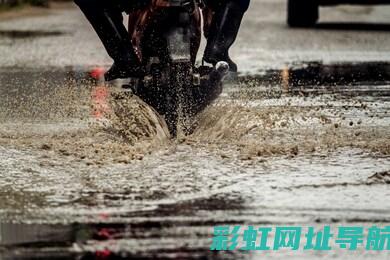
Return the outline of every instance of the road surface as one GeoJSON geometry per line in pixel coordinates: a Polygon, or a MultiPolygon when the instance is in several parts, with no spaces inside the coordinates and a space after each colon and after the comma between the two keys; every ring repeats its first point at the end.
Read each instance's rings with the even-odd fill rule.
{"type": "Polygon", "coordinates": [[[0,20],[0,258],[11,259],[27,257],[41,259],[114,256],[119,257],[171,258],[252,259],[283,258],[302,259],[329,258],[352,259],[388,259],[389,251],[366,251],[362,245],[355,251],[344,250],[335,245],[331,251],[273,250],[262,252],[246,252],[239,250],[219,253],[210,251],[213,229],[217,225],[236,225],[261,227],[296,226],[323,228],[326,224],[335,229],[340,226],[388,226],[390,222],[390,100],[389,96],[390,84],[390,7],[376,6],[323,8],[317,29],[289,29],[285,24],[285,0],[255,0],[244,20],[238,40],[231,53],[238,62],[241,75],[239,83],[229,83],[215,104],[199,115],[197,127],[191,136],[170,140],[154,113],[131,102],[122,105],[129,108],[124,124],[113,111],[115,104],[109,99],[110,91],[102,85],[84,79],[87,72],[95,68],[109,66],[111,61],[83,16],[73,5],[57,8],[46,15],[0,20]]]}

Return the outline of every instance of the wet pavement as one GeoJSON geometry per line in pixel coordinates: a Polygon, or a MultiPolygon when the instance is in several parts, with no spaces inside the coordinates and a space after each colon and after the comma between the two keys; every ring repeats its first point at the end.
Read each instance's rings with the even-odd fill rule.
{"type": "Polygon", "coordinates": [[[116,87],[108,87],[92,79],[89,72],[97,66],[108,66],[110,61],[101,46],[76,8],[55,9],[50,15],[0,22],[0,176],[0,259],[32,259],[199,258],[226,259],[293,258],[388,259],[389,252],[350,251],[337,249],[330,252],[301,251],[295,252],[287,250],[251,253],[240,251],[215,253],[209,250],[213,226],[227,224],[266,226],[296,225],[309,226],[339,225],[386,226],[390,221],[389,187],[390,179],[390,49],[390,36],[381,23],[390,22],[388,7],[340,7],[324,10],[319,28],[315,30],[290,30],[284,26],[284,2],[271,0],[254,1],[233,54],[241,64],[242,72],[239,82],[226,84],[222,97],[198,117],[196,130],[192,135],[170,140],[164,124],[156,114],[135,99],[128,102],[110,98],[116,87]],[[358,31],[356,22],[372,24],[358,31]],[[127,112],[118,116],[117,107],[127,112]]]}

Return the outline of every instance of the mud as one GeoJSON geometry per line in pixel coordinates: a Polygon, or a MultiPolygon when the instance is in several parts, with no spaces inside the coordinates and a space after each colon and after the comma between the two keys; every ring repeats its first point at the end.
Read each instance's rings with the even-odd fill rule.
{"type": "MultiPolygon", "coordinates": [[[[386,93],[371,88],[372,97],[354,92],[355,97],[345,97],[343,92],[332,94],[323,94],[321,86],[325,85],[313,86],[311,93],[302,94],[295,89],[295,80],[285,85],[283,79],[284,71],[279,72],[281,80],[275,80],[276,85],[264,85],[271,78],[275,79],[276,71],[269,71],[265,75],[250,79],[244,77],[237,87],[228,87],[223,96],[212,106],[198,116],[195,131],[192,135],[177,140],[182,143],[219,149],[221,145],[240,152],[242,158],[250,159],[257,157],[276,155],[296,156],[300,154],[335,151],[340,148],[349,147],[357,148],[380,155],[389,155],[388,130],[389,118],[386,93]]],[[[132,160],[134,154],[143,158],[142,152],[136,152],[143,147],[149,152],[155,147],[170,143],[168,132],[164,121],[156,112],[134,96],[103,85],[98,85],[88,78],[88,72],[78,72],[85,77],[75,78],[73,71],[41,72],[23,72],[23,76],[17,71],[3,73],[2,104],[0,112],[3,123],[1,129],[1,142],[4,146],[10,143],[19,144],[44,150],[52,150],[59,154],[89,160],[94,159],[94,163],[102,164],[106,158],[124,162],[132,160]],[[26,77],[30,81],[26,86],[26,77]]],[[[291,69],[290,75],[304,75],[299,81],[306,91],[316,79],[307,77],[314,70],[309,66],[305,66],[306,72],[301,69],[291,69]]],[[[348,89],[358,88],[367,81],[356,81],[348,89]]],[[[315,74],[317,78],[331,77],[329,73],[315,74]]],[[[378,83],[384,78],[382,73],[372,81],[378,83]]],[[[336,81],[331,87],[340,88],[336,81]]],[[[322,71],[330,71],[328,64],[322,71]]],[[[378,66],[377,70],[386,68],[387,64],[382,67],[378,66]]],[[[340,72],[339,64],[334,71],[340,72]]],[[[337,74],[331,78],[338,78],[337,74]]]]}
{"type": "MultiPolygon", "coordinates": [[[[197,141],[201,143],[216,142],[227,143],[235,146],[248,158],[259,156],[282,155],[296,156],[300,153],[308,153],[333,151],[345,147],[353,147],[383,155],[389,155],[389,145],[388,140],[389,132],[386,126],[388,123],[387,110],[379,112],[374,108],[379,105],[357,99],[347,101],[340,97],[326,95],[314,98],[296,98],[286,97],[275,99],[265,99],[268,101],[250,101],[246,104],[234,102],[216,105],[200,116],[196,133],[188,139],[197,141]],[[374,121],[379,124],[374,127],[370,124],[374,121]]],[[[247,92],[243,95],[247,98],[247,92]]]]}
{"type": "MultiPolygon", "coordinates": [[[[254,79],[242,78],[242,83],[226,85],[224,93],[215,103],[198,116],[195,132],[189,136],[173,140],[169,138],[164,121],[149,107],[132,95],[113,86],[107,86],[89,78],[88,70],[32,71],[27,73],[14,68],[2,73],[0,144],[1,197],[0,216],[2,227],[1,253],[5,259],[13,259],[17,255],[31,255],[40,259],[94,257],[105,252],[113,257],[176,258],[186,257],[225,258],[241,257],[240,251],[230,255],[209,253],[211,227],[220,223],[269,223],[273,225],[280,223],[375,223],[379,225],[390,222],[387,193],[389,162],[389,98],[382,92],[349,96],[342,93],[324,94],[320,91],[303,94],[294,90],[293,83],[287,89],[281,80],[270,86],[263,80],[276,71],[266,72],[254,79]],[[96,235],[108,229],[111,235],[102,238],[96,235]],[[59,242],[48,242],[47,238],[59,235],[59,242]],[[39,236],[34,233],[36,229],[49,231],[39,236]],[[25,235],[14,235],[17,229],[25,235]]],[[[273,254],[277,257],[291,255],[285,252],[273,254]]],[[[282,69],[278,74],[286,75],[282,69]]]]}
{"type": "MultiPolygon", "coordinates": [[[[165,123],[153,109],[149,107],[136,97],[121,96],[110,90],[107,86],[94,84],[91,79],[79,80],[74,79],[71,72],[57,71],[57,73],[52,71],[47,73],[43,72],[36,73],[32,72],[27,76],[17,77],[18,72],[8,74],[10,81],[3,79],[0,115],[2,121],[0,143],[5,146],[10,144],[21,147],[55,153],[60,156],[66,156],[90,164],[102,164],[108,160],[116,162],[128,163],[133,159],[142,159],[143,153],[150,152],[155,147],[169,141],[170,137],[165,123]],[[25,84],[24,77],[29,77],[30,83],[25,84]],[[50,75],[46,79],[45,75],[50,75]]],[[[7,74],[3,73],[4,78],[7,74]]]]}
{"type": "Polygon", "coordinates": [[[58,31],[46,31],[40,30],[42,31],[36,30],[1,30],[0,32],[0,36],[3,37],[8,37],[14,39],[32,38],[37,37],[48,37],[59,36],[64,34],[64,32],[58,31]]]}

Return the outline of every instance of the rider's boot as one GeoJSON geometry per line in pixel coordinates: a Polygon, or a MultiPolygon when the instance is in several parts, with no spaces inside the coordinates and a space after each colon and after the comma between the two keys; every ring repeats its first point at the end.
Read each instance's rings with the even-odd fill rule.
{"type": "Polygon", "coordinates": [[[230,71],[237,72],[237,65],[233,62],[229,56],[229,49],[233,44],[236,39],[241,23],[244,14],[246,10],[241,7],[236,1],[229,1],[222,9],[216,10],[211,22],[205,51],[203,59],[207,62],[216,65],[220,61],[224,61],[228,63],[230,67],[230,71]]]}
{"type": "Polygon", "coordinates": [[[83,12],[97,33],[109,55],[114,61],[113,65],[105,74],[105,79],[108,81],[113,80],[118,78],[139,77],[144,74],[143,68],[134,50],[128,33],[123,23],[122,10],[119,9],[113,6],[108,7],[103,4],[102,1],[86,0],[74,0],[83,12]]]}

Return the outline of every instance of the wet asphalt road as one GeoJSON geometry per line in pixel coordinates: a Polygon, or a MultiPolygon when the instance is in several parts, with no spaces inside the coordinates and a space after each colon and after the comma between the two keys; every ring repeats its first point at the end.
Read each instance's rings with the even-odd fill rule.
{"type": "Polygon", "coordinates": [[[389,252],[366,252],[361,248],[354,252],[338,249],[329,252],[289,251],[211,253],[209,249],[213,225],[236,224],[260,226],[296,225],[321,227],[327,225],[385,226],[390,224],[389,184],[390,178],[390,100],[389,95],[390,69],[390,7],[342,7],[321,9],[321,20],[317,29],[288,29],[285,24],[285,2],[277,0],[255,0],[252,5],[232,54],[239,63],[242,74],[239,83],[228,84],[218,102],[199,116],[197,128],[192,136],[172,141],[161,131],[147,139],[140,132],[162,127],[149,118],[155,118],[139,107],[130,104],[129,119],[130,132],[114,118],[100,115],[113,109],[113,104],[106,100],[110,91],[95,82],[86,80],[86,72],[97,66],[108,66],[110,62],[97,38],[76,8],[70,7],[52,10],[52,15],[0,21],[0,222],[0,258],[8,259],[25,258],[45,259],[102,257],[108,251],[111,257],[179,258],[293,258],[388,259],[389,252]]]}

